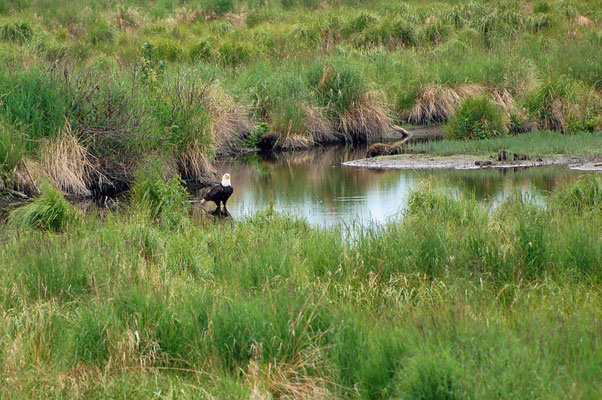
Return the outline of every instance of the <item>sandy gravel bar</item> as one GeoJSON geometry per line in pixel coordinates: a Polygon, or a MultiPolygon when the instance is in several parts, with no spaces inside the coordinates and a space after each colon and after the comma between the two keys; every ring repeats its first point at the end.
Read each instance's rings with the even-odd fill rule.
{"type": "MultiPolygon", "coordinates": [[[[477,165],[477,163],[490,160],[484,157],[463,155],[451,156],[438,156],[418,154],[403,154],[401,155],[385,156],[355,160],[342,163],[344,166],[361,168],[378,169],[460,169],[464,170],[469,169],[506,168],[519,168],[554,165],[564,164],[568,164],[574,161],[563,157],[545,157],[539,161],[535,160],[517,161],[492,161],[491,165],[477,165]]],[[[577,164],[576,167],[585,164],[577,164]]]]}

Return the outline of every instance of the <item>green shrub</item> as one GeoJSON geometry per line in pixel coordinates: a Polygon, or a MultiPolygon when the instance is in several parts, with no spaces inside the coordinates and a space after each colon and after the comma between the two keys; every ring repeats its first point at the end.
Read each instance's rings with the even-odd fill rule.
{"type": "Polygon", "coordinates": [[[213,52],[213,47],[209,41],[201,39],[190,47],[189,52],[189,56],[192,61],[207,60],[211,59],[213,52]]]}
{"type": "Polygon", "coordinates": [[[211,146],[213,138],[211,132],[212,120],[206,99],[208,87],[195,76],[178,76],[164,79],[160,88],[156,87],[150,99],[150,106],[163,131],[163,135],[167,137],[168,141],[176,151],[180,152],[184,151],[191,145],[201,149],[207,154],[211,152],[211,146]]]}
{"type": "Polygon", "coordinates": [[[587,103],[585,102],[587,95],[587,90],[577,83],[565,75],[548,75],[527,97],[526,106],[531,115],[537,119],[541,129],[546,129],[557,130],[563,133],[567,132],[571,132],[571,125],[576,125],[580,122],[586,122],[583,117],[578,119],[579,115],[570,115],[568,104],[580,101],[586,104],[576,104],[572,108],[582,114],[586,111],[587,103]]]}
{"type": "Polygon", "coordinates": [[[374,15],[367,12],[363,11],[356,16],[351,18],[347,23],[343,30],[346,34],[357,33],[363,31],[370,26],[378,22],[378,18],[374,15]]]}
{"type": "Polygon", "coordinates": [[[253,148],[256,148],[262,136],[269,131],[269,127],[267,123],[263,122],[262,122],[257,125],[253,131],[249,136],[247,140],[248,145],[253,148]]]}
{"type": "Polygon", "coordinates": [[[176,61],[182,58],[184,50],[180,44],[177,40],[165,37],[166,38],[158,38],[153,42],[156,50],[158,58],[172,62],[176,61]]]}
{"type": "Polygon", "coordinates": [[[314,90],[321,106],[327,107],[331,116],[336,118],[342,116],[344,112],[359,101],[366,90],[366,84],[364,79],[358,68],[343,60],[336,60],[332,62],[322,63],[324,62],[317,63],[310,69],[308,78],[311,86],[314,90]]]}
{"type": "Polygon", "coordinates": [[[218,15],[224,14],[228,12],[234,12],[235,8],[235,0],[204,0],[204,6],[206,10],[214,13],[218,15]]]}
{"type": "Polygon", "coordinates": [[[391,36],[397,40],[401,41],[404,45],[409,46],[414,46],[418,44],[418,33],[415,25],[407,20],[398,18],[392,22],[390,29],[391,36]]]}
{"type": "Polygon", "coordinates": [[[484,96],[478,97],[470,97],[463,101],[445,128],[447,137],[455,139],[484,139],[505,134],[507,131],[505,125],[504,114],[500,107],[484,96]]]}
{"type": "Polygon", "coordinates": [[[52,186],[48,181],[43,181],[40,187],[42,195],[29,203],[16,209],[10,213],[9,220],[12,225],[17,227],[43,230],[60,231],[79,220],[79,217],[75,209],[68,202],[60,191],[52,186]]]}
{"type": "Polygon", "coordinates": [[[260,64],[248,70],[243,79],[243,83],[245,90],[245,95],[250,97],[257,117],[269,121],[273,131],[284,133],[306,134],[305,113],[305,107],[315,101],[309,88],[297,69],[277,69],[267,64],[260,64]]]}
{"type": "Polygon", "coordinates": [[[220,46],[217,51],[218,60],[224,65],[229,66],[236,66],[249,60],[253,56],[255,55],[255,49],[251,44],[239,41],[225,40],[220,46]]]}

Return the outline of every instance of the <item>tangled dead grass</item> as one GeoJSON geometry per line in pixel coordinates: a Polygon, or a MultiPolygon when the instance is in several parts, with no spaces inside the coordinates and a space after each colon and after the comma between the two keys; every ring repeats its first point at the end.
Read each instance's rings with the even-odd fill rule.
{"type": "Polygon", "coordinates": [[[338,138],[333,128],[332,124],[327,117],[324,107],[312,106],[305,106],[305,124],[308,133],[314,143],[323,144],[335,142],[338,138]]]}
{"type": "Polygon", "coordinates": [[[249,136],[254,126],[247,109],[237,103],[216,84],[212,84],[208,90],[205,100],[206,106],[211,116],[212,124],[211,130],[214,147],[217,153],[221,153],[230,151],[239,146],[242,140],[249,136]]]}
{"type": "Polygon", "coordinates": [[[416,124],[428,124],[436,122],[442,122],[447,121],[454,111],[456,106],[460,102],[460,97],[456,91],[450,88],[446,88],[438,85],[427,85],[421,92],[414,105],[411,109],[408,118],[408,122],[416,124]]]}
{"type": "Polygon", "coordinates": [[[391,126],[392,121],[387,111],[383,98],[382,93],[375,91],[370,91],[363,94],[359,100],[343,113],[339,122],[339,129],[350,140],[356,142],[366,142],[383,136],[391,126]]]}
{"type": "Polygon", "coordinates": [[[183,179],[195,182],[201,184],[209,184],[215,182],[216,176],[216,172],[209,159],[203,146],[196,142],[194,142],[178,155],[176,160],[177,168],[183,179]]]}
{"type": "MultiPolygon", "coordinates": [[[[470,97],[481,95],[489,91],[480,85],[463,85],[456,88],[445,87],[438,85],[429,85],[424,88],[409,113],[407,121],[414,124],[427,124],[445,122],[455,113],[456,109],[463,100],[470,97]]],[[[495,89],[489,92],[489,96],[493,102],[500,106],[505,113],[510,114],[518,115],[526,119],[525,111],[518,104],[508,90],[504,89],[495,89]]]]}
{"type": "Polygon", "coordinates": [[[40,166],[48,176],[56,187],[66,193],[80,197],[88,197],[92,194],[89,188],[89,182],[93,176],[100,180],[105,180],[105,176],[99,172],[93,162],[91,157],[87,150],[72,133],[69,123],[66,123],[59,133],[57,137],[43,142],[40,151],[40,166]]]}
{"type": "Polygon", "coordinates": [[[591,27],[593,26],[593,22],[588,18],[586,16],[580,15],[575,18],[575,24],[578,26],[587,27],[591,27]]]}
{"type": "Polygon", "coordinates": [[[252,360],[249,364],[245,375],[246,379],[253,388],[252,399],[269,399],[273,398],[288,399],[325,399],[332,398],[332,394],[329,389],[332,385],[331,379],[327,376],[318,374],[312,374],[308,371],[322,371],[327,370],[324,360],[326,359],[321,350],[316,345],[302,351],[296,359],[284,362],[270,363],[265,367],[261,368],[258,361],[252,360]]]}

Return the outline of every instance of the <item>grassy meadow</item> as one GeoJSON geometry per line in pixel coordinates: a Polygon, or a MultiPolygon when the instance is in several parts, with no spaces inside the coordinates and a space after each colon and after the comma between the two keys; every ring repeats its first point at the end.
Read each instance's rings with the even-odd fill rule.
{"type": "Polygon", "coordinates": [[[469,195],[453,196],[437,191],[435,182],[426,182],[412,194],[402,217],[382,227],[357,227],[352,240],[345,239],[340,228],[320,229],[269,210],[240,221],[210,219],[187,205],[186,193],[177,180],[153,180],[153,171],[137,178],[131,203],[124,209],[83,215],[47,184],[41,197],[11,212],[0,234],[0,270],[0,396],[4,398],[273,398],[518,399],[597,399],[602,389],[602,281],[602,177],[593,175],[553,194],[545,208],[516,194],[491,211],[469,195]]]}
{"type": "Polygon", "coordinates": [[[211,218],[191,204],[183,183],[214,181],[213,160],[219,155],[268,142],[276,149],[298,149],[326,143],[372,141],[387,132],[393,124],[446,125],[447,141],[411,145],[417,150],[439,154],[514,152],[538,155],[601,156],[602,13],[597,0],[484,1],[302,0],[64,0],[0,0],[0,196],[28,195],[34,197],[0,214],[0,398],[325,399],[599,399],[602,385],[602,177],[594,174],[551,194],[543,206],[517,194],[489,210],[471,194],[444,194],[429,180],[411,194],[407,208],[387,225],[320,228],[270,209],[241,220],[211,218]],[[116,209],[81,210],[65,199],[111,195],[128,189],[127,201],[116,209]]]}
{"type": "Polygon", "coordinates": [[[105,1],[71,0],[58,3],[45,0],[1,0],[0,5],[0,155],[1,186],[28,194],[39,192],[33,182],[46,177],[65,192],[77,196],[114,193],[131,186],[139,161],[158,152],[184,180],[207,182],[212,177],[211,160],[217,154],[259,143],[262,134],[273,133],[271,145],[278,149],[294,149],[338,141],[365,141],[380,137],[393,124],[449,124],[449,137],[479,138],[549,129],[568,134],[601,130],[601,59],[600,9],[597,1],[431,1],[293,0],[105,1]]]}

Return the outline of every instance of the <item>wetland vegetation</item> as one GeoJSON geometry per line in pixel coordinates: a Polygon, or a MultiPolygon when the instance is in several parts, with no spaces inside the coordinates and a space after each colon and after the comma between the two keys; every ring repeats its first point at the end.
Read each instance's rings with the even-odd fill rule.
{"type": "Polygon", "coordinates": [[[481,398],[597,398],[601,390],[602,252],[602,178],[594,175],[558,190],[544,207],[516,194],[491,211],[469,194],[454,196],[441,192],[429,181],[411,194],[403,217],[384,226],[358,227],[353,240],[346,240],[338,227],[316,228],[297,218],[280,215],[269,209],[238,221],[209,219],[182,201],[187,194],[175,181],[150,185],[146,179],[135,185],[137,195],[127,209],[83,216],[48,186],[40,199],[13,212],[0,236],[2,273],[0,342],[1,392],[5,397],[84,398],[180,397],[189,398],[481,398]]]}
{"type": "MultiPolygon", "coordinates": [[[[417,153],[490,155],[503,150],[533,156],[554,155],[601,158],[601,10],[596,0],[481,1],[243,0],[88,1],[0,0],[0,191],[3,196],[35,197],[0,213],[0,398],[328,398],[473,399],[598,398],[602,390],[602,177],[595,173],[555,179],[543,201],[517,191],[490,207],[463,175],[443,176],[469,188],[451,193],[432,178],[410,191],[397,216],[386,223],[317,226],[304,219],[278,213],[272,207],[235,219],[215,219],[191,204],[184,183],[203,184],[215,180],[216,157],[264,143],[282,151],[341,142],[366,142],[384,136],[393,124],[445,124],[446,140],[408,145],[417,153]],[[128,189],[126,202],[115,209],[80,210],[65,198],[110,196],[128,189]]],[[[288,175],[288,192],[308,191],[324,198],[345,190],[353,194],[359,180],[375,181],[373,171],[350,176],[307,158],[315,172],[292,184],[293,162],[285,155],[280,175],[288,175]]],[[[256,167],[239,175],[261,174],[268,167],[253,156],[256,167]]]]}
{"type": "Polygon", "coordinates": [[[100,1],[75,0],[56,4],[43,0],[0,2],[0,158],[2,186],[28,195],[37,193],[36,182],[46,176],[64,192],[78,196],[110,194],[130,187],[138,164],[153,152],[168,160],[173,173],[188,181],[207,182],[212,178],[211,160],[218,154],[257,144],[262,133],[274,133],[270,148],[293,149],[340,141],[367,141],[384,135],[391,123],[442,124],[449,120],[448,137],[482,138],[545,129],[567,133],[600,131],[600,108],[600,11],[596,1],[498,1],[409,2],[345,0],[327,2],[286,0],[100,1]]]}

